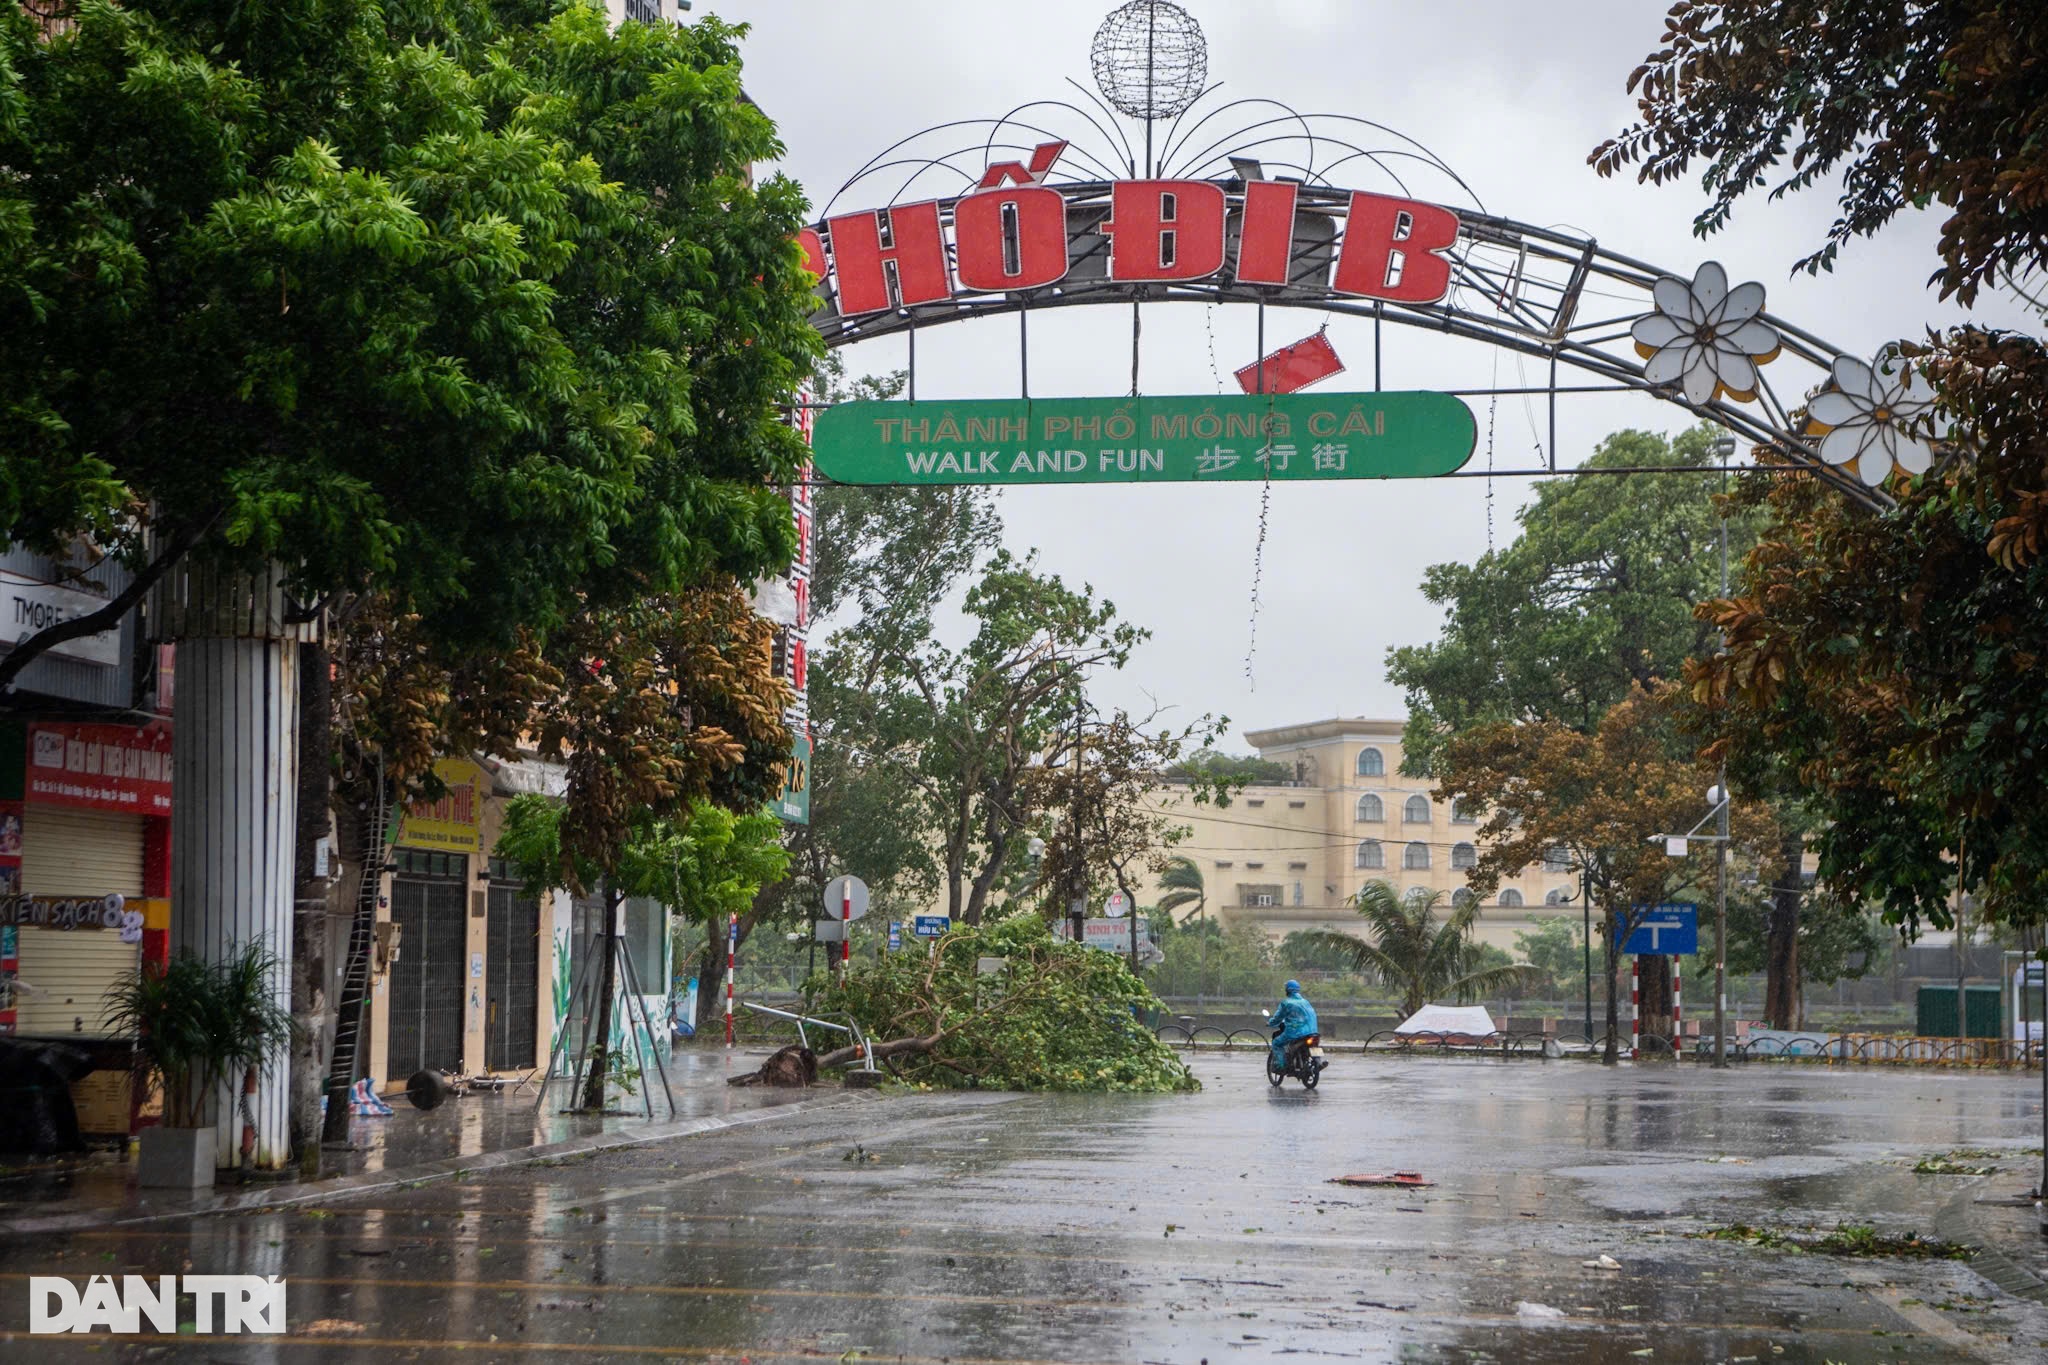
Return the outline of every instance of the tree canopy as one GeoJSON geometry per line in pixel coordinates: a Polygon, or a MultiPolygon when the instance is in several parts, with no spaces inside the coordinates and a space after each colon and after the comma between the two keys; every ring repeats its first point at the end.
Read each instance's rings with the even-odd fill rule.
{"type": "MultiPolygon", "coordinates": [[[[1447,609],[1442,635],[1433,643],[1389,649],[1388,677],[1408,693],[1402,767],[1412,775],[1426,775],[1447,737],[1484,723],[1542,717],[1587,732],[1633,688],[1679,677],[1684,660],[1712,648],[1714,631],[1694,616],[1694,605],[1715,595],[1719,570],[1716,483],[1707,475],[1628,474],[1587,476],[1545,483],[1517,517],[1522,527],[1512,542],[1473,563],[1430,565],[1423,584],[1425,596],[1447,609]]],[[[1698,467],[1714,463],[1712,428],[1700,425],[1672,439],[1641,431],[1614,432],[1585,463],[1588,469],[1653,466],[1698,467]]],[[[1745,526],[1730,527],[1732,554],[1748,543],[1745,526]]]]}
{"type": "Polygon", "coordinates": [[[1841,212],[1823,244],[1798,263],[1809,271],[1829,268],[1845,244],[1886,227],[1900,212],[1938,202],[1953,210],[1941,233],[1940,289],[1969,303],[1983,285],[2035,273],[2048,246],[2048,11],[2033,0],[1948,0],[1844,5],[1835,0],[1678,0],[1667,12],[1662,44],[1632,73],[1627,86],[1639,96],[1640,121],[1593,151],[1590,160],[1603,176],[1636,164],[1640,181],[1663,184],[1684,177],[1698,160],[1709,202],[1696,223],[1703,236],[1727,223],[1739,199],[1760,189],[1773,198],[1817,185],[1840,185],[1841,212]]]}
{"type": "Polygon", "coordinates": [[[237,566],[281,561],[303,599],[375,588],[443,640],[495,647],[598,602],[675,589],[713,570],[749,577],[788,561],[793,540],[786,505],[767,484],[799,467],[802,443],[777,417],[816,354],[808,279],[789,240],[806,208],[787,179],[751,183],[750,166],[781,151],[771,124],[740,92],[738,29],[715,21],[611,27],[601,7],[353,0],[282,9],[209,0],[82,0],[73,29],[46,41],[19,6],[0,7],[0,363],[0,539],[53,549],[84,535],[151,575],[190,547],[237,566]]]}

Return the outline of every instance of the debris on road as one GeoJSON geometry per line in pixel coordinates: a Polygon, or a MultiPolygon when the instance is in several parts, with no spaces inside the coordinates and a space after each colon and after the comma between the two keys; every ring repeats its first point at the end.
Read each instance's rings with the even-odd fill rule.
{"type": "Polygon", "coordinates": [[[1621,1263],[1606,1254],[1602,1254],[1598,1258],[1581,1262],[1582,1267],[1609,1270],[1618,1270],[1622,1268],[1621,1263]]]}
{"type": "Polygon", "coordinates": [[[1556,1320],[1565,1318],[1566,1314],[1563,1310],[1547,1305],[1530,1301],[1519,1301],[1514,1305],[1517,1318],[1533,1320],[1556,1320]]]}
{"type": "Polygon", "coordinates": [[[1333,1178],[1328,1183],[1357,1187],[1383,1187],[1416,1188],[1433,1187],[1434,1183],[1423,1178],[1418,1172],[1393,1172],[1384,1174],[1352,1174],[1333,1178]]]}
{"type": "Polygon", "coordinates": [[[758,1070],[728,1079],[728,1085],[737,1087],[761,1085],[786,1088],[804,1088],[816,1084],[818,1071],[817,1056],[810,1048],[799,1045],[790,1045],[781,1048],[766,1059],[758,1070]]]}

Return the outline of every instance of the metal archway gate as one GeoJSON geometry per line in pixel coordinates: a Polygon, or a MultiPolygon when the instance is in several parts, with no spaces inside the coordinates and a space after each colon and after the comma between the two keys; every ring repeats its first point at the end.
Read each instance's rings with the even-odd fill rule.
{"type": "MultiPolygon", "coordinates": [[[[910,170],[885,206],[828,214],[799,236],[821,300],[813,319],[829,348],[890,336],[908,340],[911,405],[916,403],[917,334],[935,326],[1007,315],[1018,318],[1018,397],[1007,404],[1044,405],[1030,390],[1029,316],[1042,310],[1111,305],[1132,309],[1132,401],[1152,401],[1139,393],[1139,305],[1171,303],[1240,304],[1259,309],[1262,356],[1267,309],[1304,309],[1371,322],[1375,333],[1373,395],[1382,394],[1379,337],[1388,324],[1479,342],[1542,363],[1542,383],[1446,390],[1451,398],[1539,397],[1548,404],[1550,437],[1542,467],[1485,471],[1496,476],[1569,473],[1557,463],[1556,406],[1560,398],[1636,392],[1673,403],[1873,507],[1890,502],[1880,486],[1895,468],[1925,469],[1928,393],[1905,369],[1864,362],[1766,309],[1762,283],[1733,283],[1715,261],[1681,273],[1608,250],[1587,235],[1408,196],[1405,178],[1386,172],[1400,194],[1339,187],[1316,164],[1331,136],[1267,126],[1311,118],[1290,112],[1206,145],[1186,163],[1227,174],[1157,173],[1061,180],[1063,159],[1099,170],[1115,157],[1079,155],[1019,111],[989,123],[987,137],[938,157],[883,153],[839,192],[910,170]],[[1304,158],[1273,165],[1299,173],[1271,180],[1259,151],[1276,140],[1310,144],[1304,158]],[[930,175],[964,178],[968,191],[941,198],[905,197],[930,175]],[[1832,389],[1820,408],[1845,434],[1814,420],[1807,408],[1832,389]],[[1021,130],[1050,138],[1033,146],[1006,139],[1021,130]]],[[[1011,471],[956,459],[943,471],[844,462],[829,418],[820,432],[819,471],[843,482],[1088,482],[1034,459],[1011,471]]],[[[1338,138],[1334,167],[1362,160],[1385,171],[1392,155],[1406,156],[1464,188],[1446,166],[1405,138],[1393,153],[1338,138]]],[[[925,440],[896,442],[939,463],[948,447],[926,423],[910,428],[925,440]]],[[[1370,469],[1351,478],[1456,473],[1445,467],[1370,469]]],[[[976,448],[965,414],[955,424],[962,453],[976,448]]],[[[986,425],[979,434],[1013,435],[1014,429],[986,425]]],[[[1041,439],[1014,448],[1043,451],[1041,439]]]]}

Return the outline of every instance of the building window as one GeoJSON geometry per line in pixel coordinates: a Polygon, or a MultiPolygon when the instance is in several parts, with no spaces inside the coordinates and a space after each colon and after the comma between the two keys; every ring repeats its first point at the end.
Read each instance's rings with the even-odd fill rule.
{"type": "Polygon", "coordinates": [[[1427,870],[1430,866],[1430,851],[1428,845],[1419,841],[1408,843],[1404,854],[1403,867],[1408,870],[1427,870]]]}
{"type": "Polygon", "coordinates": [[[1504,908],[1520,908],[1525,904],[1520,892],[1513,888],[1505,888],[1499,892],[1497,901],[1498,905],[1504,908]]]}
{"type": "Polygon", "coordinates": [[[1264,799],[1248,799],[1246,803],[1248,807],[1257,808],[1263,807],[1265,803],[1264,799]]]}
{"type": "Polygon", "coordinates": [[[1367,794],[1360,797],[1357,803],[1355,817],[1356,821],[1361,822],[1379,823],[1384,821],[1384,807],[1381,799],[1378,795],[1367,794]]]}
{"type": "Polygon", "coordinates": [[[1383,847],[1378,840],[1366,840],[1359,843],[1355,852],[1354,867],[1362,869],[1379,869],[1385,866],[1383,847]]]}
{"type": "Polygon", "coordinates": [[[1457,888],[1452,895],[1451,902],[1454,909],[1461,910],[1471,906],[1475,898],[1470,888],[1457,888]]]}
{"type": "Polygon", "coordinates": [[[625,19],[651,24],[658,22],[662,19],[660,0],[625,0],[625,19]]]}
{"type": "Polygon", "coordinates": [[[1477,863],[1476,845],[1468,842],[1459,842],[1453,846],[1451,853],[1451,865],[1453,869],[1468,870],[1475,868],[1477,863]]]}
{"type": "Polygon", "coordinates": [[[1304,882],[1297,880],[1292,883],[1292,904],[1297,907],[1305,905],[1305,887],[1304,882]]]}
{"type": "Polygon", "coordinates": [[[1361,751],[1357,759],[1356,770],[1357,775],[1363,777],[1382,777],[1385,773],[1384,758],[1377,748],[1366,748],[1361,751]]]}
{"type": "Polygon", "coordinates": [[[1426,901],[1432,893],[1428,888],[1420,886],[1409,886],[1404,894],[1404,898],[1409,902],[1415,902],[1426,901]]]}
{"type": "Polygon", "coordinates": [[[1462,799],[1453,797],[1451,804],[1451,822],[1458,824],[1476,824],[1476,817],[1467,810],[1462,799]]]}
{"type": "Polygon", "coordinates": [[[1544,904],[1548,906],[1560,906],[1568,904],[1568,894],[1560,889],[1553,889],[1546,893],[1544,904]]]}
{"type": "Polygon", "coordinates": [[[1255,870],[1263,868],[1263,861],[1247,861],[1246,868],[1255,870]]]}
{"type": "Polygon", "coordinates": [[[1220,869],[1228,869],[1234,866],[1233,861],[1221,860],[1217,860],[1215,866],[1220,869]]]}
{"type": "Polygon", "coordinates": [[[1571,855],[1567,849],[1562,846],[1553,846],[1544,853],[1543,870],[1548,873],[1558,873],[1569,872],[1572,867],[1571,855]]]}
{"type": "Polygon", "coordinates": [[[1430,823],[1431,816],[1428,799],[1420,795],[1415,795],[1408,799],[1404,808],[1404,823],[1430,823]]]}

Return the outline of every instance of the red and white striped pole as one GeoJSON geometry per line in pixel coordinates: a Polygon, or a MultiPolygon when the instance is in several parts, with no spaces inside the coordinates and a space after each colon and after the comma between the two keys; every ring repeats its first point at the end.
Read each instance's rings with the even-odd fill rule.
{"type": "Polygon", "coordinates": [[[1684,1056],[1684,1035],[1682,1023],[1682,959],[1674,955],[1672,959],[1673,997],[1673,1016],[1674,1046],[1677,1056],[1684,1056]]]}
{"type": "Polygon", "coordinates": [[[736,973],[737,914],[729,917],[728,936],[728,959],[725,983],[725,1044],[730,1049],[734,1042],[734,985],[736,973]]]}
{"type": "Polygon", "coordinates": [[[847,877],[842,880],[842,946],[841,953],[842,975],[846,971],[850,963],[850,930],[852,893],[851,895],[852,877],[847,877]]]}
{"type": "Polygon", "coordinates": [[[1640,1029],[1640,956],[1631,956],[1630,1012],[1631,1016],[1631,1044],[1630,1055],[1633,1060],[1638,1056],[1640,1029]]]}

